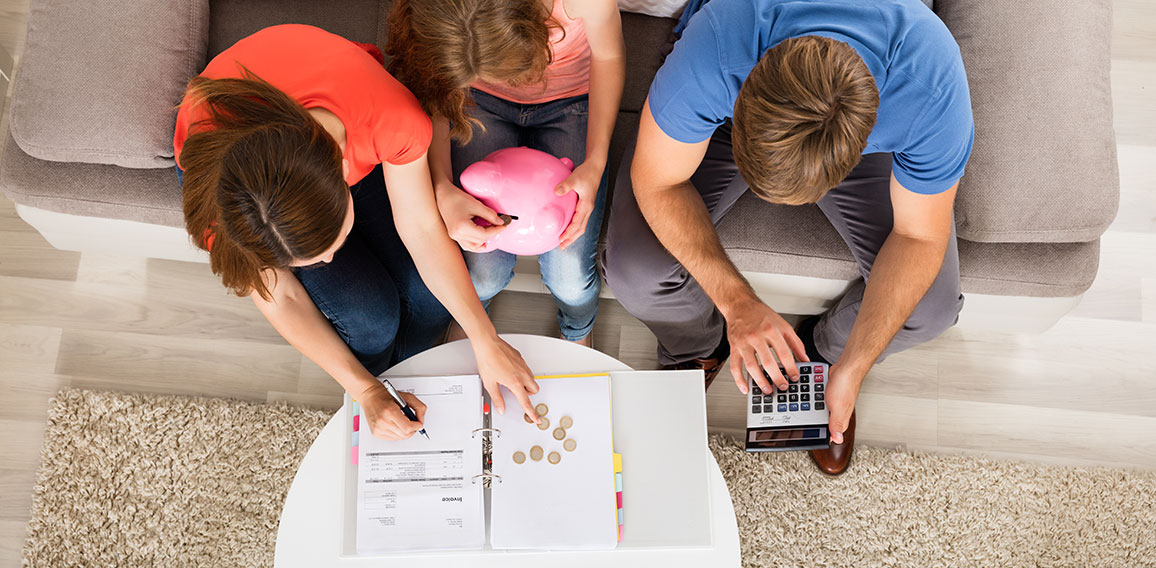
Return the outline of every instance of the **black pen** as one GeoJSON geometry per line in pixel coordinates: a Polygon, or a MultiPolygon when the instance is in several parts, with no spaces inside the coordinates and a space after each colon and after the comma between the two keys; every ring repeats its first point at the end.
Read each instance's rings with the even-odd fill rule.
{"type": "MultiPolygon", "coordinates": [[[[391,396],[401,409],[403,413],[410,421],[415,422],[419,421],[416,414],[412,408],[403,400],[398,392],[387,379],[382,379],[382,382],[391,396]]],[[[417,431],[428,439],[429,437],[424,428],[417,431]]]]}

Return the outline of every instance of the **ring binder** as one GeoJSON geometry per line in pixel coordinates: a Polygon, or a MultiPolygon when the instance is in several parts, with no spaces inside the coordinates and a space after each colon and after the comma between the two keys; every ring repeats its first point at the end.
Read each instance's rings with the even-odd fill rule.
{"type": "Polygon", "coordinates": [[[472,430],[471,438],[476,438],[476,433],[481,432],[488,431],[497,434],[497,437],[501,437],[501,430],[496,428],[486,427],[479,428],[472,430]]]}
{"type": "Polygon", "coordinates": [[[496,479],[498,483],[502,482],[501,476],[490,473],[482,473],[473,476],[471,480],[471,484],[476,484],[479,477],[483,478],[487,478],[491,479],[491,484],[496,479]]]}

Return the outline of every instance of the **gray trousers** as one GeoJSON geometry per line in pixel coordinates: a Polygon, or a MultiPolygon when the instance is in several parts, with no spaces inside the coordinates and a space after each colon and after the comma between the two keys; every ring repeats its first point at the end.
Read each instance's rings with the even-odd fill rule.
{"type": "MultiPolygon", "coordinates": [[[[641,213],[634,196],[629,167],[634,156],[633,144],[626,152],[615,184],[608,228],[608,243],[601,257],[606,280],[622,305],[655,333],[659,344],[659,363],[669,364],[707,356],[723,341],[724,318],[693,277],[660,243],[641,213]]],[[[818,206],[846,242],[858,264],[863,279],[855,283],[839,302],[824,314],[815,329],[815,343],[820,354],[830,363],[839,360],[859,311],[867,279],[877,255],[892,228],[893,215],[890,197],[891,155],[867,154],[847,178],[820,201],[818,206]]],[[[954,229],[939,274],[901,330],[894,337],[879,359],[935,338],[955,323],[963,303],[960,284],[957,244],[954,229]]],[[[741,195],[749,190],[733,162],[729,121],[714,133],[703,161],[690,180],[702,197],[716,228],[741,195]]]]}

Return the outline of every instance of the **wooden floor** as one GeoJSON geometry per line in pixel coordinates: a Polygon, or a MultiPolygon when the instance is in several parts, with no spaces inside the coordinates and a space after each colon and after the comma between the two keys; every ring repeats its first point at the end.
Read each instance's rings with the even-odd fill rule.
{"type": "MultiPolygon", "coordinates": [[[[1156,345],[1156,6],[1145,0],[1118,0],[1112,74],[1121,172],[1121,213],[1103,239],[1101,271],[1082,304],[1050,331],[1037,335],[983,333],[954,329],[931,343],[893,357],[870,373],[858,405],[861,442],[1073,464],[1100,464],[1156,469],[1156,365],[1150,354],[1156,345]]],[[[47,401],[60,386],[287,401],[332,409],[340,403],[341,391],[334,381],[284,343],[248,301],[228,296],[205,265],[57,251],[17,217],[11,203],[0,196],[0,448],[0,567],[18,566],[44,427],[47,401]]],[[[654,337],[615,302],[603,301],[594,346],[640,369],[654,366],[654,337]]],[[[502,332],[556,333],[549,298],[508,292],[495,300],[494,319],[502,332]]],[[[741,429],[744,404],[726,375],[717,381],[708,396],[710,424],[716,432],[741,429]]],[[[20,56],[27,0],[0,0],[0,47],[20,56]]]]}

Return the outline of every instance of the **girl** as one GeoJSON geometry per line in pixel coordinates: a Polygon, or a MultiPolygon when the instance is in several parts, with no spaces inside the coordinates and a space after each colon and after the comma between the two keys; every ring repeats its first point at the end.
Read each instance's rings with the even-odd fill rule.
{"type": "Polygon", "coordinates": [[[380,52],[310,26],[284,25],[263,29],[213,58],[203,73],[191,81],[179,111],[174,143],[181,179],[186,227],[195,244],[210,253],[211,268],[236,295],[247,295],[284,338],[336,379],[362,405],[372,434],[388,439],[406,438],[422,427],[425,407],[415,397],[403,395],[418,414],[419,422],[408,421],[375,376],[396,362],[433,345],[453,315],[470,336],[482,379],[501,412],[497,383],[511,389],[527,412],[535,416],[528,395],[538,390],[520,354],[499,338],[474,292],[466,268],[437,211],[426,158],[432,124],[412,95],[382,68],[380,52]]]}
{"type": "Polygon", "coordinates": [[[391,71],[415,93],[435,119],[429,161],[439,210],[452,238],[460,244],[479,297],[485,305],[512,280],[516,256],[502,251],[477,253],[485,241],[504,229],[499,215],[461,190],[457,181],[462,169],[499,148],[527,146],[574,161],[575,171],[554,190],[558,193],[577,192],[579,200],[573,220],[562,234],[560,247],[538,256],[542,277],[558,308],[558,320],[562,338],[589,346],[601,282],[595,266],[596,247],[600,231],[605,195],[607,154],[623,86],[625,70],[620,17],[615,0],[398,0],[390,17],[390,38],[386,49],[392,57],[391,71]],[[484,229],[473,222],[477,216],[493,225],[484,229]]]}

